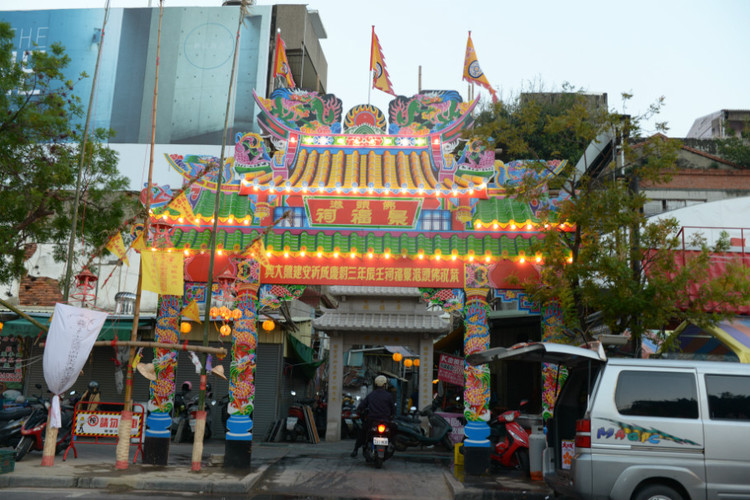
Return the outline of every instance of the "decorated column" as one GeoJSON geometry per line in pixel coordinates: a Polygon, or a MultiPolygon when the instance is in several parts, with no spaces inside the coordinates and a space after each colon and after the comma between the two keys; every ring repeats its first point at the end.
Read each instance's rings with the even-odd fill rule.
{"type": "Polygon", "coordinates": [[[229,397],[227,429],[225,447],[224,468],[249,469],[251,463],[253,422],[251,418],[254,407],[255,386],[254,379],[256,364],[257,332],[257,302],[259,283],[260,264],[254,260],[245,260],[239,263],[236,288],[237,292],[236,306],[243,312],[241,318],[235,320],[232,335],[232,345],[229,384],[229,397]]]}
{"type": "MultiPolygon", "coordinates": [[[[543,418],[545,421],[553,416],[554,406],[559,389],[567,377],[567,369],[563,366],[545,362],[542,366],[543,387],[542,402],[543,418]]],[[[565,339],[563,333],[563,326],[562,311],[559,302],[555,301],[551,301],[544,304],[542,311],[542,342],[554,342],[565,343],[565,339]]]]}
{"type": "MultiPolygon", "coordinates": [[[[167,465],[169,452],[171,416],[174,403],[175,385],[175,369],[177,362],[177,351],[172,349],[154,348],[154,365],[155,379],[150,382],[150,397],[148,405],[149,414],[146,420],[146,427],[144,443],[143,463],[155,465],[167,465]]],[[[157,342],[179,344],[179,325],[182,297],[173,295],[160,295],[155,336],[157,342]]]]}
{"type": "MultiPolygon", "coordinates": [[[[490,430],[488,423],[490,416],[489,406],[490,390],[490,370],[487,364],[475,366],[465,363],[464,414],[466,419],[464,447],[464,465],[466,474],[478,475],[487,471],[490,464],[491,445],[489,440],[490,430]]],[[[466,288],[466,303],[464,307],[465,326],[464,351],[465,356],[488,350],[490,339],[487,318],[488,306],[487,302],[488,288],[466,288]]],[[[466,266],[468,279],[470,266],[466,266]]]]}

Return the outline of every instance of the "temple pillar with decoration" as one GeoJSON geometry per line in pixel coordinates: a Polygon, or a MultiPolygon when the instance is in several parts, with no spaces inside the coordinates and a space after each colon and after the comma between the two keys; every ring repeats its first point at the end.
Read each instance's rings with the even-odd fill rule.
{"type": "Polygon", "coordinates": [[[227,428],[225,447],[224,468],[249,469],[252,455],[253,425],[252,417],[255,397],[255,379],[257,339],[257,303],[259,284],[259,272],[260,264],[254,260],[244,260],[239,264],[236,288],[237,298],[236,306],[242,313],[241,317],[235,320],[232,335],[232,343],[229,382],[229,398],[227,428]]]}
{"type": "MultiPolygon", "coordinates": [[[[148,405],[149,414],[146,420],[146,426],[144,442],[143,462],[152,465],[167,465],[168,461],[172,419],[171,416],[174,404],[175,386],[175,370],[177,363],[177,351],[173,349],[155,348],[153,363],[156,379],[151,381],[149,385],[150,398],[148,405]]],[[[157,342],[179,344],[179,326],[182,297],[173,295],[161,295],[159,299],[158,312],[155,336],[157,342]]]]}

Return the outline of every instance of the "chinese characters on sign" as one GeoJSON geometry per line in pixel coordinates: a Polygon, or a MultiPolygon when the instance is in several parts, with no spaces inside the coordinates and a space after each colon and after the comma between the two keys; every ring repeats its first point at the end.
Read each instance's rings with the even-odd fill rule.
{"type": "Polygon", "coordinates": [[[463,386],[464,384],[464,358],[452,356],[441,353],[440,357],[438,371],[438,379],[451,384],[463,386]]]}
{"type": "Polygon", "coordinates": [[[296,258],[293,262],[280,256],[272,256],[269,266],[262,268],[261,282],[265,284],[313,284],[375,286],[395,286],[453,288],[462,288],[464,284],[463,261],[416,261],[409,259],[387,259],[383,258],[365,259],[351,259],[343,258],[322,260],[311,257],[296,258]]]}
{"type": "Polygon", "coordinates": [[[357,226],[414,228],[421,208],[422,198],[414,199],[370,199],[310,197],[305,199],[307,215],[311,226],[357,226]]]}
{"type": "MultiPolygon", "coordinates": [[[[75,436],[117,437],[120,418],[122,414],[115,412],[91,411],[76,411],[74,431],[75,436]]],[[[131,438],[140,437],[142,429],[142,413],[134,413],[132,419],[131,438]]]]}

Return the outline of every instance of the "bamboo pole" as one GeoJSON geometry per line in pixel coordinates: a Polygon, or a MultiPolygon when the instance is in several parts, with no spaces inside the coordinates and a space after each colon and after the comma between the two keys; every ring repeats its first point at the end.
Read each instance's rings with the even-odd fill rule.
{"type": "MultiPolygon", "coordinates": [[[[247,1],[242,0],[239,11],[237,30],[226,105],[224,128],[220,155],[219,170],[217,176],[214,206],[213,224],[209,244],[210,252],[205,310],[205,315],[203,335],[203,344],[207,349],[208,343],[208,334],[210,322],[210,315],[216,246],[216,238],[218,229],[221,189],[223,178],[223,170],[229,125],[229,117],[231,109],[233,89],[238,57],[241,30],[246,13],[247,1]]],[[[200,385],[198,405],[198,411],[196,415],[196,425],[193,442],[191,470],[198,473],[201,469],[201,464],[206,416],[205,406],[206,386],[206,370],[207,354],[204,350],[200,376],[200,385]]]]}
{"type": "Polygon", "coordinates": [[[210,347],[206,346],[158,342],[150,341],[129,341],[115,340],[113,341],[96,341],[93,346],[126,346],[135,347],[156,348],[180,350],[214,354],[218,356],[225,356],[228,351],[224,348],[210,347]]]}
{"type": "MultiPolygon", "coordinates": [[[[80,156],[77,175],[71,232],[68,247],[68,252],[65,277],[63,285],[63,303],[68,303],[70,283],[74,258],[73,254],[77,229],[78,206],[80,201],[80,196],[82,176],[85,160],[86,144],[92,109],[92,103],[95,95],[98,71],[100,63],[107,19],[109,12],[109,0],[107,0],[94,72],[92,80],[92,85],[80,148],[80,156]]],[[[43,466],[54,466],[55,449],[59,429],[51,425],[52,408],[50,408],[47,421],[45,441],[41,464],[43,466]]]]}
{"type": "MultiPolygon", "coordinates": [[[[135,356],[135,346],[130,346],[129,359],[126,371],[124,405],[121,415],[118,431],[118,438],[115,467],[117,469],[127,469],[129,462],[129,449],[132,424],[132,398],[133,360],[135,356]]],[[[163,14],[164,7],[163,0],[160,0],[159,5],[154,89],[152,111],[151,145],[146,200],[146,215],[144,219],[143,236],[147,237],[149,229],[149,215],[150,211],[154,156],[157,100],[158,92],[160,45],[163,14]]],[[[140,271],[137,285],[136,298],[134,308],[133,326],[131,332],[131,341],[136,341],[138,327],[142,289],[142,271],[140,271]]]]}

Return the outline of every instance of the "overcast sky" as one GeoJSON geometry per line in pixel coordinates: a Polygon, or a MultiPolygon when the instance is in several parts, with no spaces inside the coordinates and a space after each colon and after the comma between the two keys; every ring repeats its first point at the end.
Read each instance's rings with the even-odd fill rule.
{"type": "MultiPolygon", "coordinates": [[[[750,109],[750,0],[632,0],[623,3],[598,0],[466,0],[449,2],[444,0],[338,0],[274,1],[258,0],[257,4],[307,3],[309,9],[318,11],[329,37],[321,42],[329,66],[327,91],[341,97],[345,110],[367,101],[371,25],[375,27],[394,89],[399,94],[410,96],[417,92],[420,65],[422,69],[422,89],[456,89],[466,98],[467,84],[461,80],[467,35],[470,30],[481,68],[501,97],[511,97],[524,90],[558,91],[565,81],[592,93],[608,93],[610,109],[640,115],[662,95],[667,100],[658,120],[669,123],[671,137],[684,137],[695,119],[721,109],[750,109]],[[624,110],[620,96],[623,92],[635,95],[624,110]]],[[[0,0],[1,10],[70,8],[105,7],[105,0],[0,0]]],[[[164,0],[164,6],[221,6],[221,0],[164,0]]],[[[135,7],[158,6],[158,0],[111,0],[111,7],[135,7]]],[[[390,96],[374,89],[370,100],[386,113],[390,96]]]]}

